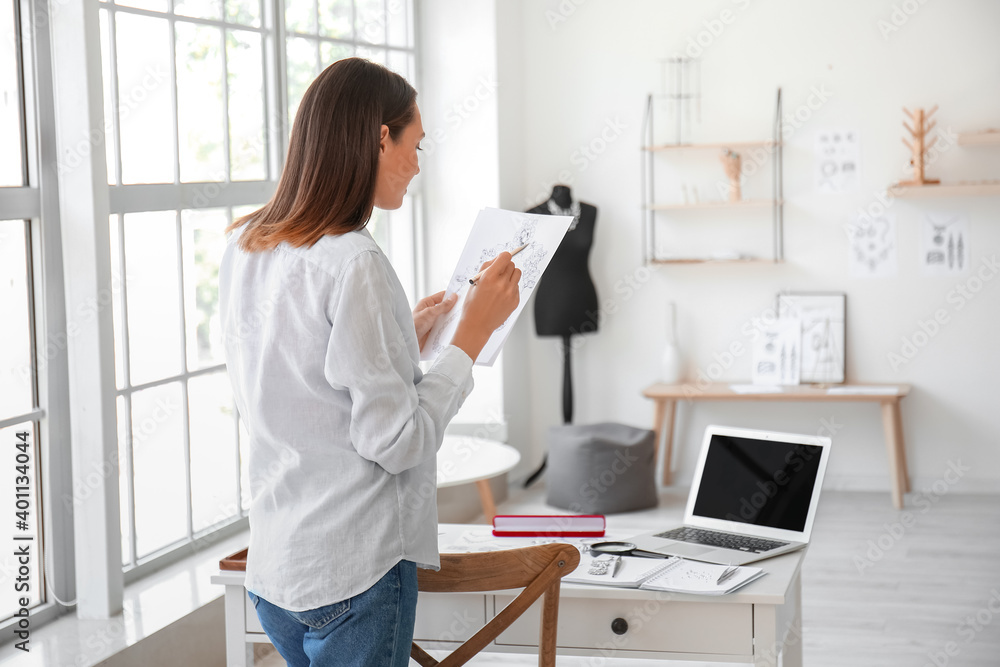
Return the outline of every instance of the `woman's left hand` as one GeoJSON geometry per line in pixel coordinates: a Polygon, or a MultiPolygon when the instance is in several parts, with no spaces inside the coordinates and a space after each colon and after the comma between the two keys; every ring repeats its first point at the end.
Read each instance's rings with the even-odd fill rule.
{"type": "Polygon", "coordinates": [[[452,294],[448,299],[444,300],[445,290],[421,299],[413,310],[413,316],[419,349],[423,349],[426,340],[438,317],[450,311],[457,301],[457,294],[452,294]]]}

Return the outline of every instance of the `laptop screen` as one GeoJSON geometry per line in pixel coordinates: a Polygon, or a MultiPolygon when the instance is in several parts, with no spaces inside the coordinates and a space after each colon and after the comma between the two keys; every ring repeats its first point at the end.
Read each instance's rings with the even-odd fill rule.
{"type": "Polygon", "coordinates": [[[712,434],[692,514],[697,516],[800,532],[805,529],[814,486],[817,478],[823,450],[822,446],[712,434]]]}

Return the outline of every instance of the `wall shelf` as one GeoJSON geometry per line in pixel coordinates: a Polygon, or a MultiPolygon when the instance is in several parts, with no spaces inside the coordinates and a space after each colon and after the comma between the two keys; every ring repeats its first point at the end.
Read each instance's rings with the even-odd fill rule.
{"type": "Polygon", "coordinates": [[[893,185],[887,190],[890,195],[900,198],[917,198],[955,196],[991,196],[1000,195],[1000,181],[980,181],[976,182],[942,183],[942,184],[919,186],[893,185]]]}
{"type": "Polygon", "coordinates": [[[751,257],[745,258],[710,258],[688,257],[677,257],[675,258],[659,258],[651,259],[650,263],[656,265],[683,264],[722,263],[746,263],[769,264],[780,263],[784,260],[776,260],[772,259],[751,257]]]}
{"type": "Polygon", "coordinates": [[[772,207],[777,204],[781,204],[784,202],[767,199],[765,200],[744,200],[733,202],[726,201],[704,202],[697,203],[659,204],[651,206],[649,210],[658,211],[662,210],[705,209],[744,208],[749,208],[772,207]]]}
{"type": "Polygon", "coordinates": [[[782,102],[781,89],[777,88],[774,122],[772,126],[773,138],[768,140],[675,144],[655,144],[653,128],[654,96],[648,94],[642,130],[641,188],[643,224],[643,257],[646,265],[721,263],[777,263],[783,261],[783,183],[782,102]],[[710,201],[694,203],[656,203],[655,160],[655,153],[682,150],[734,150],[766,147],[771,155],[772,196],[768,199],[752,199],[736,201],[710,201]],[[656,239],[659,213],[684,211],[766,209],[772,211],[772,258],[750,258],[718,259],[710,257],[659,257],[656,239]]]}
{"type": "Polygon", "coordinates": [[[739,149],[759,147],[768,147],[777,145],[774,140],[763,140],[759,141],[740,141],[724,143],[725,142],[690,144],[671,144],[649,145],[644,147],[643,150],[650,151],[683,150],[686,149],[710,149],[714,150],[725,149],[739,149]]]}
{"type": "Polygon", "coordinates": [[[1000,130],[994,129],[987,129],[987,130],[968,132],[962,132],[958,134],[958,145],[1000,145],[1000,130]]]}

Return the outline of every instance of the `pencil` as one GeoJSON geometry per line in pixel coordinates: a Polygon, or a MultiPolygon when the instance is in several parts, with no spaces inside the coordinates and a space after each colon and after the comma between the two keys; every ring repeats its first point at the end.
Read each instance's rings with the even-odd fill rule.
{"type": "MultiPolygon", "coordinates": [[[[483,273],[483,271],[480,271],[471,278],[469,280],[469,284],[476,285],[483,273]]],[[[527,247],[531,243],[529,242],[517,248],[511,253],[511,257],[516,255],[527,247]]]]}

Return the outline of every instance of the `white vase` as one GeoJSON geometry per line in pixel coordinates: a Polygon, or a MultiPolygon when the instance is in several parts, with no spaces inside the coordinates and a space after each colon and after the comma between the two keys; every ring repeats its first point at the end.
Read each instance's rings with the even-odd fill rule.
{"type": "Polygon", "coordinates": [[[660,381],[666,384],[680,384],[683,377],[683,364],[680,351],[677,345],[676,326],[675,307],[673,302],[668,302],[667,338],[661,358],[660,381]]]}

